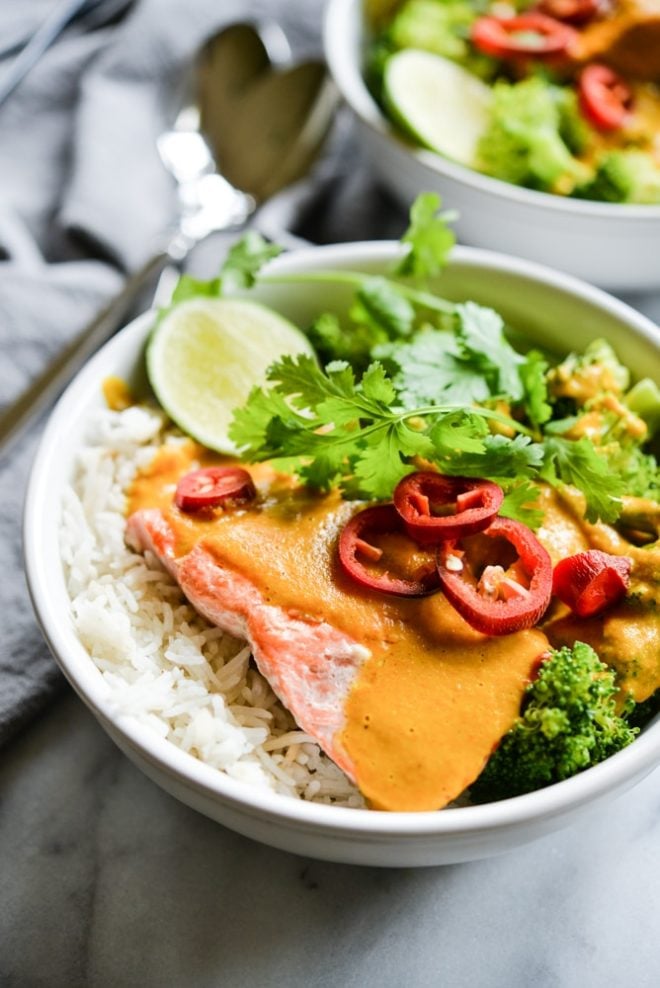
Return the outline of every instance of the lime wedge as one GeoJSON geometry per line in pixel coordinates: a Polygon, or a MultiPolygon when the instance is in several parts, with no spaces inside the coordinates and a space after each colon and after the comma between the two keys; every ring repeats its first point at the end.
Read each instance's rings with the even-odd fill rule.
{"type": "Polygon", "coordinates": [[[404,49],[387,60],[384,77],[384,97],[393,119],[421,144],[445,156],[468,166],[475,166],[477,143],[488,125],[492,94],[489,86],[454,62],[429,52],[413,49],[404,49]]]}
{"type": "Polygon", "coordinates": [[[207,447],[223,453],[234,454],[237,450],[227,434],[233,410],[244,403],[252,387],[265,383],[267,367],[285,354],[313,354],[312,347],[298,328],[273,311],[257,303],[241,299],[213,299],[200,297],[185,301],[174,307],[155,328],[149,341],[146,358],[149,381],[160,403],[170,417],[182,430],[207,447]]]}
{"type": "Polygon", "coordinates": [[[654,381],[648,378],[644,378],[636,383],[627,394],[624,399],[629,408],[647,423],[651,435],[660,430],[660,389],[654,381]]]}

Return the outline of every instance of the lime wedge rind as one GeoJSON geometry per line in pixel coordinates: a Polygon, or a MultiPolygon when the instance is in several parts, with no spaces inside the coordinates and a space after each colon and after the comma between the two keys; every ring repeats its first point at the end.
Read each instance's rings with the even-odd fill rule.
{"type": "Polygon", "coordinates": [[[491,88],[459,65],[441,56],[423,50],[405,49],[388,58],[384,76],[384,98],[393,120],[420,144],[455,161],[470,167],[476,167],[478,142],[488,125],[492,98],[491,88]]]}
{"type": "Polygon", "coordinates": [[[148,343],[146,357],[147,374],[156,397],[172,421],[183,431],[207,447],[224,454],[235,455],[237,451],[228,434],[233,411],[246,401],[251,388],[265,384],[267,367],[286,354],[314,354],[305,336],[296,326],[274,311],[252,300],[232,298],[214,299],[201,297],[185,301],[171,309],[154,328],[148,343]]]}

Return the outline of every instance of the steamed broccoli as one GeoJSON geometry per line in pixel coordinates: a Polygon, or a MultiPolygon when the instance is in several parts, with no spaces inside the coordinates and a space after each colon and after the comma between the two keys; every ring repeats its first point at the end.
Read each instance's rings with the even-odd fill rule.
{"type": "Polygon", "coordinates": [[[475,803],[503,799],[538,789],[570,777],[598,763],[630,744],[638,733],[616,709],[614,672],[601,662],[591,646],[577,641],[573,647],[552,651],[551,657],[542,664],[538,677],[527,689],[520,719],[503,739],[469,792],[475,803]]]}
{"type": "Polygon", "coordinates": [[[428,51],[458,62],[480,77],[486,79],[492,78],[497,68],[497,61],[477,51],[469,42],[470,30],[474,21],[486,8],[486,2],[471,0],[407,0],[399,8],[383,36],[393,50],[412,48],[428,51]]]}
{"type": "Polygon", "coordinates": [[[619,360],[611,345],[605,340],[599,338],[591,342],[581,354],[571,353],[547,375],[551,394],[555,397],[566,397],[574,399],[579,406],[596,396],[605,392],[621,395],[627,390],[630,380],[630,372],[619,360]]]}
{"type": "Polygon", "coordinates": [[[642,150],[629,149],[611,151],[601,158],[595,175],[593,179],[577,188],[575,193],[578,197],[601,201],[623,203],[653,204],[660,203],[660,167],[655,163],[650,155],[642,150]]]}
{"type": "Polygon", "coordinates": [[[559,134],[566,145],[573,154],[581,154],[588,148],[593,132],[580,111],[577,94],[574,89],[567,86],[560,87],[556,85],[554,92],[559,114],[559,134]]]}
{"type": "Polygon", "coordinates": [[[656,714],[660,713],[660,689],[654,692],[648,699],[636,705],[628,718],[630,725],[640,728],[644,727],[656,714]]]}
{"type": "Polygon", "coordinates": [[[389,30],[389,36],[395,47],[423,49],[448,58],[463,59],[468,53],[467,39],[470,26],[475,18],[475,12],[465,0],[408,0],[395,16],[389,30]]]}
{"type": "Polygon", "coordinates": [[[513,84],[500,80],[494,85],[491,122],[479,141],[478,154],[481,169],[489,175],[512,183],[542,190],[569,192],[577,185],[584,185],[589,179],[592,171],[572,155],[561,135],[562,125],[567,128],[569,110],[562,90],[538,76],[513,84]]]}

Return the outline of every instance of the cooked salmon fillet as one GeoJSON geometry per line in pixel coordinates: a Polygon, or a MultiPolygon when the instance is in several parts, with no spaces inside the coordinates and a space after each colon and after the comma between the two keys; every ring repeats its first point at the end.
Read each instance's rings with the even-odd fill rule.
{"type": "MultiPolygon", "coordinates": [[[[339,532],[361,505],[343,500],[337,490],[323,496],[308,490],[267,464],[249,467],[258,497],[246,506],[190,513],[179,510],[173,500],[178,479],[209,456],[200,447],[189,445],[164,445],[149,466],[140,471],[129,490],[127,540],[139,551],[151,550],[177,581],[193,606],[206,618],[232,634],[249,640],[258,668],[301,728],[310,734],[356,784],[373,808],[406,811],[437,810],[461,794],[478,776],[496,744],[516,721],[524,691],[549,643],[537,628],[496,639],[473,630],[441,594],[419,598],[396,598],[359,587],[340,568],[336,549],[339,532]]],[[[385,550],[386,565],[397,565],[396,544],[385,550]]]]}
{"type": "Polygon", "coordinates": [[[344,725],[345,702],[357,670],[370,653],[368,649],[326,622],[312,622],[296,618],[279,607],[267,603],[255,584],[241,574],[221,566],[204,545],[199,543],[183,557],[175,559],[175,533],[159,509],[146,509],[132,514],[127,524],[127,542],[138,551],[150,550],[177,581],[185,595],[198,612],[222,629],[249,642],[258,668],[282,703],[290,710],[299,726],[313,736],[332,759],[355,782],[355,773],[351,761],[336,741],[344,725]]]}

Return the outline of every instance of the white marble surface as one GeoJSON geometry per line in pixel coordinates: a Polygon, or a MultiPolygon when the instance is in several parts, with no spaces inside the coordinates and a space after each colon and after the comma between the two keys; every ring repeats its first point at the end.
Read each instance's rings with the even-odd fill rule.
{"type": "Polygon", "coordinates": [[[313,862],[257,845],[220,827],[173,800],[141,775],[106,737],[81,702],[67,691],[46,716],[2,753],[0,767],[0,984],[5,988],[100,986],[154,988],[366,986],[466,988],[651,988],[657,984],[660,961],[660,770],[613,804],[606,812],[504,857],[443,868],[386,871],[313,862]]]}

